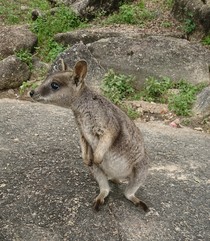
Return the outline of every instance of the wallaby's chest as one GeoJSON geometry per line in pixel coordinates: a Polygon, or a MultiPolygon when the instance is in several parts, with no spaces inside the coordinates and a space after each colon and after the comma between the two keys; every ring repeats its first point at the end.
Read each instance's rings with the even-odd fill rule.
{"type": "Polygon", "coordinates": [[[92,146],[93,150],[95,149],[98,144],[98,143],[100,136],[102,136],[105,130],[105,129],[98,119],[93,117],[91,114],[87,113],[86,115],[82,116],[77,116],[76,118],[79,130],[91,146],[92,146]]]}

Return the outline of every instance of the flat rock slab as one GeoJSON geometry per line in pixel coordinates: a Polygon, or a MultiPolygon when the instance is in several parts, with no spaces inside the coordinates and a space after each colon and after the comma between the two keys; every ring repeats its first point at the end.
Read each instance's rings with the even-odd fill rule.
{"type": "Polygon", "coordinates": [[[92,43],[88,44],[89,49],[94,57],[100,62],[101,66],[107,69],[113,69],[117,72],[134,75],[141,88],[146,78],[151,76],[157,78],[168,77],[175,81],[183,79],[191,83],[196,84],[203,82],[209,83],[209,60],[210,52],[199,44],[193,44],[186,40],[163,36],[148,36],[141,38],[126,37],[122,36],[123,37],[110,37],[105,39],[101,39],[92,43]]]}
{"type": "Polygon", "coordinates": [[[5,99],[1,99],[0,104],[0,241],[14,240],[35,241],[45,240],[49,241],[82,240],[99,241],[103,240],[138,241],[162,241],[183,240],[188,241],[209,240],[210,234],[209,216],[210,208],[209,170],[210,152],[210,136],[205,134],[186,129],[174,129],[163,125],[139,124],[144,135],[147,148],[152,160],[150,170],[150,174],[144,186],[138,190],[138,195],[150,206],[151,211],[146,214],[124,198],[122,194],[123,184],[119,186],[112,185],[112,192],[104,205],[98,213],[92,210],[92,202],[98,191],[98,186],[86,167],[82,163],[78,141],[77,130],[70,110],[48,105],[5,99]]]}

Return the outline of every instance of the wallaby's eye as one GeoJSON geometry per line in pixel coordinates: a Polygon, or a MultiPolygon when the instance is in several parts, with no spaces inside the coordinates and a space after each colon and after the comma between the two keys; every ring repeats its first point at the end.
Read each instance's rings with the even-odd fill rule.
{"type": "Polygon", "coordinates": [[[51,87],[53,90],[57,90],[61,87],[60,86],[58,83],[54,82],[51,83],[51,87]]]}

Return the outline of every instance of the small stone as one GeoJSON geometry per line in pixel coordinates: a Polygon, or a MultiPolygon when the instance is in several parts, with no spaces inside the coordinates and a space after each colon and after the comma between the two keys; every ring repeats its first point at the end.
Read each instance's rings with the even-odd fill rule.
{"type": "Polygon", "coordinates": [[[195,127],[194,130],[201,131],[203,131],[203,128],[199,127],[195,127]]]}
{"type": "Polygon", "coordinates": [[[9,93],[7,94],[14,95],[15,93],[16,92],[12,89],[9,89],[7,92],[9,93]]]}

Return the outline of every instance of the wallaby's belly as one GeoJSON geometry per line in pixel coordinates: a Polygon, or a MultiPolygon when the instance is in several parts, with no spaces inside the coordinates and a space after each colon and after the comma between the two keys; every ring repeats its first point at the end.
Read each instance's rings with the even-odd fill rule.
{"type": "Polygon", "coordinates": [[[132,171],[133,165],[130,165],[129,162],[126,157],[117,153],[113,152],[106,153],[103,161],[100,165],[100,166],[104,172],[109,178],[124,179],[128,177],[132,171]]]}

